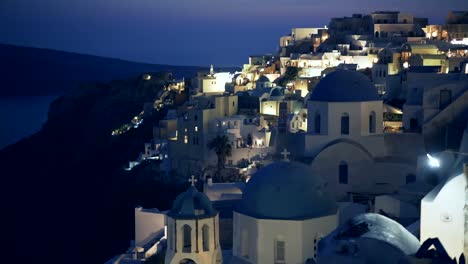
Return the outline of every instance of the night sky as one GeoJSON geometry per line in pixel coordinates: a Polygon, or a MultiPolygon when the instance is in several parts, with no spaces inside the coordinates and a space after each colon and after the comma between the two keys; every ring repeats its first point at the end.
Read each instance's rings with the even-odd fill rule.
{"type": "Polygon", "coordinates": [[[369,13],[376,10],[398,10],[429,18],[429,22],[433,24],[444,23],[448,10],[468,10],[468,1],[464,0],[329,0],[322,1],[310,0],[238,0],[234,1],[218,0],[0,0],[0,43],[55,49],[125,59],[134,61],[178,65],[208,65],[212,62],[216,66],[240,65],[248,61],[247,55],[275,51],[278,45],[280,36],[287,34],[292,27],[321,27],[328,23],[331,17],[349,16],[354,13],[369,13]]]}

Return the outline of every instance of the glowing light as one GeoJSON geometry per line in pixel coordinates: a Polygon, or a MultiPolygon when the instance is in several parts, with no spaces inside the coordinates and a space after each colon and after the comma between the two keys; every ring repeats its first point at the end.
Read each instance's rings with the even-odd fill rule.
{"type": "Polygon", "coordinates": [[[440,166],[440,161],[437,159],[433,157],[429,154],[427,154],[428,159],[428,163],[430,167],[437,168],[441,167],[440,166]]]}
{"type": "Polygon", "coordinates": [[[194,131],[197,132],[198,132],[198,126],[195,126],[194,131]]]}
{"type": "Polygon", "coordinates": [[[144,80],[151,80],[151,75],[147,74],[146,73],[143,77],[144,80]]]}
{"type": "Polygon", "coordinates": [[[408,62],[405,62],[404,61],[403,66],[405,69],[409,68],[409,63],[408,62]]]}
{"type": "Polygon", "coordinates": [[[432,37],[437,37],[438,34],[437,31],[433,31],[435,32],[432,32],[432,37]]]}
{"type": "Polygon", "coordinates": [[[464,38],[462,39],[453,39],[451,42],[451,44],[468,45],[468,38],[464,38]]]}
{"type": "Polygon", "coordinates": [[[378,58],[374,58],[373,61],[373,63],[377,63],[378,62],[378,58]]]}

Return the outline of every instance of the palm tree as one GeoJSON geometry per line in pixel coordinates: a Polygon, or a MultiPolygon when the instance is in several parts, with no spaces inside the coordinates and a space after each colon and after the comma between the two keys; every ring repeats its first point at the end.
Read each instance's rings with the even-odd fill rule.
{"type": "Polygon", "coordinates": [[[218,175],[220,175],[220,170],[224,168],[225,162],[227,157],[232,155],[232,146],[229,141],[229,138],[225,135],[219,135],[214,138],[208,142],[208,147],[210,150],[214,150],[217,156],[218,161],[217,162],[218,171],[218,175]]]}

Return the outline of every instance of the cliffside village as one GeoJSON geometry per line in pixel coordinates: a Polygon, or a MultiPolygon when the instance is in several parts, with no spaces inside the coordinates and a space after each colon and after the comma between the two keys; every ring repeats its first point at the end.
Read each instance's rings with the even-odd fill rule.
{"type": "MultiPolygon", "coordinates": [[[[157,100],[146,105],[145,109],[169,108],[166,117],[153,127],[154,138],[147,143],[137,161],[131,161],[126,169],[131,170],[145,160],[158,160],[163,176],[182,175],[190,187],[178,196],[170,210],[135,208],[135,236],[128,251],[113,258],[108,263],[146,263],[162,255],[165,263],[464,263],[468,250],[468,62],[468,11],[449,12],[445,25],[431,25],[427,19],[400,12],[379,11],[369,14],[354,14],[349,17],[333,18],[324,28],[293,28],[289,34],[280,37],[278,51],[270,54],[252,55],[238,72],[218,72],[212,64],[209,71],[199,73],[191,80],[175,80],[163,90],[157,100]],[[168,93],[187,94],[186,102],[174,108],[168,93]],[[196,182],[204,184],[197,190],[196,182]]],[[[111,134],[116,137],[143,122],[145,110],[127,124],[111,134]]],[[[149,72],[141,77],[143,81],[152,82],[152,76],[149,72]]]]}

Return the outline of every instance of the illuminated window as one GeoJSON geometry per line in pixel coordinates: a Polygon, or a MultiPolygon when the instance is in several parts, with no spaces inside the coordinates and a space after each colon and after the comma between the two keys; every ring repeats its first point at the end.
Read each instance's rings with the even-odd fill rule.
{"type": "Polygon", "coordinates": [[[184,144],[187,144],[188,142],[188,137],[186,134],[184,137],[184,144]]]}
{"type": "Polygon", "coordinates": [[[198,126],[195,126],[194,129],[195,132],[198,132],[198,126]]]}
{"type": "Polygon", "coordinates": [[[186,128],[185,127],[184,132],[187,132],[189,130],[186,128]]]}

